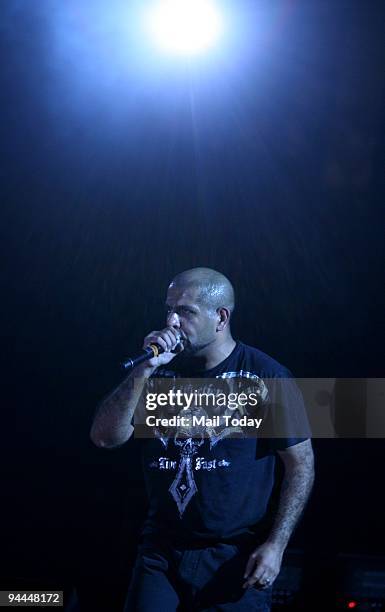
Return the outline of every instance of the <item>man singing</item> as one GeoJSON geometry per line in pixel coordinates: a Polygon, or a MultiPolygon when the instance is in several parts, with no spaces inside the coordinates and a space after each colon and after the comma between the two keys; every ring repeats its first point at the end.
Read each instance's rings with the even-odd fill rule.
{"type": "MultiPolygon", "coordinates": [[[[314,478],[313,456],[310,438],[291,436],[266,440],[256,437],[206,436],[198,441],[184,430],[183,435],[163,435],[142,441],[144,473],[149,500],[149,509],[126,602],[126,611],[145,612],[186,610],[247,611],[270,611],[272,585],[280,570],[283,553],[309,496],[314,478]],[[283,474],[274,510],[271,503],[275,474],[275,460],[282,462],[283,474]]],[[[230,326],[234,305],[234,288],[224,275],[209,268],[196,268],[178,274],[168,286],[166,328],[146,335],[143,346],[157,343],[164,351],[135,368],[135,376],[142,384],[132,385],[132,374],[100,405],[91,428],[91,438],[98,447],[111,448],[124,444],[134,432],[132,420],[145,383],[150,378],[248,379],[265,388],[264,381],[290,381],[279,388],[279,404],[288,419],[302,401],[289,371],[272,358],[258,350],[233,339],[230,326]]],[[[274,400],[267,394],[267,402],[274,400]]]]}

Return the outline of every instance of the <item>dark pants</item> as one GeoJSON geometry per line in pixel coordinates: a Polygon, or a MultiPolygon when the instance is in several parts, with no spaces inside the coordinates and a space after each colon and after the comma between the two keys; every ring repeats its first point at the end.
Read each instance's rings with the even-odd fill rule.
{"type": "Polygon", "coordinates": [[[163,541],[153,541],[148,539],[140,546],[126,602],[125,612],[176,612],[204,611],[243,612],[249,611],[270,612],[272,588],[260,590],[254,587],[242,589],[243,577],[248,558],[252,550],[248,547],[221,543],[206,548],[188,549],[175,548],[163,541]]]}

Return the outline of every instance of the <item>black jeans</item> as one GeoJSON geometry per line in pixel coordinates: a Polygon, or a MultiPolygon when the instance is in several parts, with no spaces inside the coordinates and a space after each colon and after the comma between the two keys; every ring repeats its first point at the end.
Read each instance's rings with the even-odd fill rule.
{"type": "Polygon", "coordinates": [[[147,538],[139,548],[138,554],[126,601],[125,612],[177,612],[207,611],[226,612],[270,612],[272,587],[262,590],[253,587],[242,589],[244,572],[251,549],[237,545],[221,543],[204,548],[188,549],[176,548],[164,541],[147,538]]]}

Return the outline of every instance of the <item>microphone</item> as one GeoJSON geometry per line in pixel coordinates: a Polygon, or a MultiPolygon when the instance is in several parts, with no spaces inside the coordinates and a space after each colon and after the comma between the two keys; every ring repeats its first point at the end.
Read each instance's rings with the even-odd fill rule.
{"type": "MultiPolygon", "coordinates": [[[[122,367],[127,370],[131,370],[140,364],[147,360],[157,356],[165,352],[163,348],[159,344],[155,343],[151,343],[149,346],[144,349],[139,353],[132,357],[127,359],[126,361],[122,363],[122,367]]],[[[182,342],[179,342],[176,348],[182,342]]],[[[175,348],[174,350],[171,352],[175,352],[175,348]]]]}

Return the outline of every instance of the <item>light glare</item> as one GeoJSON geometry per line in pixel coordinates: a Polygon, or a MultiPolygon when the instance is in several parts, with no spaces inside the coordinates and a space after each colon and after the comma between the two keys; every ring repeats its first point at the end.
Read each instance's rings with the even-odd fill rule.
{"type": "Polygon", "coordinates": [[[214,3],[209,0],[162,0],[150,9],[147,16],[147,26],[150,34],[159,47],[169,52],[190,55],[204,51],[216,41],[221,31],[221,20],[214,3]]]}

